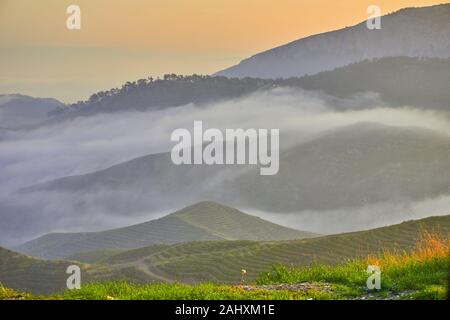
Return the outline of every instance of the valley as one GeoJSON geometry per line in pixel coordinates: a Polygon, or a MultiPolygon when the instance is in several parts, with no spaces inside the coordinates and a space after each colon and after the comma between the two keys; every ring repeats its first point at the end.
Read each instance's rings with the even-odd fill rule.
{"type": "MultiPolygon", "coordinates": [[[[49,1],[30,10],[34,17],[48,10],[49,20],[23,19],[22,7],[11,0],[4,0],[0,8],[9,13],[1,20],[0,133],[0,300],[115,300],[144,299],[169,300],[266,299],[296,300],[445,299],[449,294],[450,200],[450,3],[416,6],[407,1],[378,5],[304,1],[270,2],[238,6],[228,1],[193,9],[199,4],[153,4],[131,0],[123,4],[110,3],[111,10],[96,11],[94,3],[77,5],[78,22],[90,15],[89,23],[64,25],[59,32],[51,24],[60,5],[49,1]],[[251,7],[251,18],[243,13],[251,7]],[[123,27],[113,21],[128,22],[123,27]]],[[[179,313],[201,313],[183,306],[179,313]]]]}

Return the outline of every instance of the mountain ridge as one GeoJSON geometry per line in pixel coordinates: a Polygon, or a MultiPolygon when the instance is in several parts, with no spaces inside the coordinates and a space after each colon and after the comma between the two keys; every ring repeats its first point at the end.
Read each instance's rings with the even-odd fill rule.
{"type": "Polygon", "coordinates": [[[446,84],[449,80],[449,58],[429,58],[397,56],[366,59],[309,75],[285,79],[229,78],[222,76],[193,76],[168,75],[163,79],[149,81],[142,79],[124,84],[121,89],[114,89],[93,94],[89,100],[76,103],[62,109],[50,120],[49,124],[80,116],[87,116],[112,112],[158,110],[189,105],[201,107],[214,103],[236,99],[243,99],[259,92],[263,92],[279,87],[286,87],[292,90],[302,90],[323,92],[331,107],[336,110],[349,109],[358,109],[359,106],[344,105],[352,96],[369,92],[379,94],[382,101],[375,101],[394,107],[412,106],[424,109],[441,109],[449,110],[448,102],[449,96],[446,84]],[[338,100],[344,98],[343,102],[338,100]]]}
{"type": "Polygon", "coordinates": [[[316,236],[316,234],[296,230],[280,226],[257,217],[251,216],[233,208],[227,207],[216,203],[204,201],[184,208],[161,218],[142,223],[120,228],[96,232],[68,233],[50,233],[25,243],[15,248],[19,252],[46,259],[65,258],[81,252],[92,251],[100,249],[133,249],[151,245],[170,244],[194,241],[217,240],[283,240],[316,236]]]}
{"type": "Polygon", "coordinates": [[[405,8],[381,17],[382,30],[368,30],[365,21],[356,25],[295,40],[288,43],[256,54],[235,65],[213,74],[230,77],[283,78],[296,77],[326,71],[370,58],[378,58],[391,56],[434,57],[446,58],[450,56],[450,3],[432,6],[415,8],[405,8]]]}

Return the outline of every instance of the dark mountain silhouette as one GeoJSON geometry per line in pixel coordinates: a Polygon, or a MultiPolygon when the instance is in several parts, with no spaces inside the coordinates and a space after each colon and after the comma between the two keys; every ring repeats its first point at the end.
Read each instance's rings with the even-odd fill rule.
{"type": "Polygon", "coordinates": [[[330,71],[321,72],[317,75],[286,79],[260,79],[248,78],[242,79],[221,77],[199,76],[186,76],[168,75],[164,79],[154,80],[146,80],[142,79],[135,82],[129,82],[120,89],[113,89],[109,91],[96,93],[89,100],[74,104],[64,109],[59,109],[54,112],[59,116],[53,121],[60,121],[72,117],[114,112],[157,110],[169,107],[178,107],[190,104],[201,107],[211,103],[242,98],[254,93],[272,89],[278,87],[288,87],[294,90],[309,90],[320,91],[330,96],[328,100],[337,110],[357,108],[362,107],[349,105],[335,99],[348,98],[361,93],[372,92],[378,94],[385,104],[393,107],[406,105],[429,109],[449,109],[448,102],[450,98],[448,87],[450,75],[450,59],[395,57],[391,57],[364,61],[330,71]]]}

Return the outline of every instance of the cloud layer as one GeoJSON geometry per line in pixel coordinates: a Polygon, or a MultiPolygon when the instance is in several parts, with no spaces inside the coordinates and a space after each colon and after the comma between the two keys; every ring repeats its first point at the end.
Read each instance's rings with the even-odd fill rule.
{"type": "MultiPolygon", "coordinates": [[[[56,212],[64,206],[64,194],[43,194],[25,199],[23,195],[11,195],[18,189],[60,177],[93,172],[141,156],[170,150],[174,143],[170,141],[171,132],[179,127],[192,130],[193,120],[202,120],[205,128],[275,128],[280,129],[280,145],[282,149],[308,141],[328,130],[362,122],[373,122],[395,126],[412,126],[435,130],[450,136],[450,124],[447,116],[433,111],[416,110],[407,107],[391,109],[369,95],[361,96],[345,101],[331,102],[329,98],[315,93],[295,91],[285,88],[278,88],[271,91],[256,93],[246,98],[217,103],[202,107],[190,105],[147,112],[127,112],[81,117],[27,131],[9,132],[0,142],[0,205],[10,207],[18,203],[25,204],[31,208],[37,203],[41,206],[53,208],[48,212],[56,212]],[[333,110],[333,103],[360,105],[367,107],[361,110],[338,112],[333,110]]],[[[157,210],[144,211],[138,210],[126,217],[109,217],[106,203],[104,208],[92,208],[91,216],[74,216],[72,212],[60,212],[58,223],[54,227],[59,230],[69,230],[72,223],[78,231],[85,227],[91,229],[93,225],[98,229],[124,225],[153,218],[163,213],[157,210]]],[[[412,204],[380,204],[380,207],[351,209],[352,214],[359,216],[376,215],[387,219],[378,219],[376,225],[384,221],[388,223],[400,220],[388,218],[389,209],[404,212],[405,207],[412,204]]],[[[336,231],[322,226],[322,220],[316,214],[304,213],[300,215],[285,215],[283,219],[301,227],[308,226],[312,231],[325,232],[336,231]]],[[[40,226],[55,218],[50,215],[40,217],[26,215],[27,231],[16,238],[22,240],[39,232],[40,226]]],[[[414,205],[416,209],[409,211],[408,217],[420,217],[427,212],[434,213],[446,207],[448,201],[440,199],[438,203],[445,203],[443,207],[435,206],[436,210],[426,210],[427,202],[414,205]]],[[[2,211],[0,217],[4,222],[19,223],[2,211]]],[[[326,216],[339,217],[342,213],[335,213],[326,216]]],[[[262,216],[274,217],[261,212],[262,216]]],[[[15,239],[8,239],[9,244],[15,239]]],[[[282,222],[278,217],[277,222],[282,222]]]]}

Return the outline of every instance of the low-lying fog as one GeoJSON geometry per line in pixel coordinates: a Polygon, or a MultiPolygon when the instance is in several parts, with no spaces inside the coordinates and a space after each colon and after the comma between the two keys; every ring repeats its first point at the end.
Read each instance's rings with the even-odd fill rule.
{"type": "MultiPolygon", "coordinates": [[[[9,132],[0,142],[0,204],[5,208],[14,207],[17,202],[35,201],[31,198],[24,199],[27,195],[11,196],[18,189],[60,177],[93,172],[144,155],[168,151],[175,144],[169,140],[173,130],[179,128],[192,130],[193,120],[202,120],[205,128],[280,128],[280,147],[286,149],[291,145],[303,143],[328,130],[361,122],[372,122],[395,126],[412,126],[435,130],[450,136],[450,123],[447,116],[434,111],[426,111],[408,108],[390,108],[370,95],[362,95],[346,101],[333,101],[316,93],[294,91],[283,87],[271,91],[254,94],[246,98],[197,107],[192,105],[155,111],[100,114],[89,117],[81,117],[55,124],[40,127],[34,130],[9,132]],[[364,105],[365,109],[339,112],[333,110],[333,103],[357,105],[364,105]]],[[[323,233],[329,233],[359,229],[361,216],[367,228],[380,226],[380,215],[385,224],[397,223],[406,219],[419,218],[430,215],[450,213],[450,197],[443,197],[419,202],[378,204],[361,208],[338,208],[334,211],[292,213],[288,214],[266,213],[248,208],[249,212],[287,226],[323,233]],[[339,225],[339,219],[351,215],[355,225],[339,225]],[[367,224],[367,216],[377,216],[376,223],[367,224]]],[[[67,225],[59,224],[53,226],[58,230],[72,231],[110,228],[152,219],[168,211],[162,209],[149,212],[137,211],[130,207],[129,215],[118,217],[92,208],[92,218],[81,217],[77,221],[76,212],[59,212],[58,216],[68,221],[67,225]]],[[[11,245],[38,235],[32,226],[36,223],[45,224],[42,220],[48,219],[48,224],[52,225],[53,216],[37,216],[21,222],[29,226],[14,237],[0,237],[0,244],[11,245]]],[[[14,210],[3,210],[0,214],[0,222],[8,229],[9,215],[14,214],[14,210]]],[[[45,193],[39,193],[39,203],[56,201],[54,192],[46,200],[45,193]]],[[[178,207],[177,199],[173,198],[173,208],[178,207]]],[[[156,204],[159,199],[152,199],[156,204]]]]}

